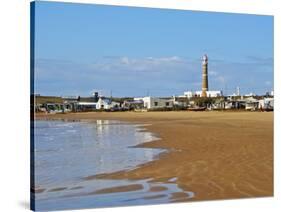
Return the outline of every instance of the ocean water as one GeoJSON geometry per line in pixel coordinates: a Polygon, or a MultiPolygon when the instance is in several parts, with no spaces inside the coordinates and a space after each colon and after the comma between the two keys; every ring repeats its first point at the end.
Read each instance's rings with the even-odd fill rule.
{"type": "Polygon", "coordinates": [[[35,209],[40,211],[47,210],[73,209],[146,204],[151,204],[166,203],[174,199],[173,193],[182,193],[181,198],[192,198],[193,192],[183,192],[172,179],[167,184],[151,182],[152,179],[146,179],[134,181],[128,180],[111,180],[90,178],[90,181],[87,177],[124,170],[128,170],[136,168],[140,165],[156,159],[159,154],[167,151],[162,149],[142,148],[135,148],[136,145],[158,139],[156,136],[149,132],[143,131],[143,127],[122,122],[116,121],[98,120],[95,122],[77,122],[55,121],[35,121],[34,126],[34,161],[35,177],[34,182],[36,191],[33,195],[35,202],[35,209]],[[150,192],[151,187],[163,187],[158,191],[150,192]],[[120,188],[109,193],[107,188],[117,188],[120,188]],[[124,187],[129,189],[119,189],[124,187]]]}

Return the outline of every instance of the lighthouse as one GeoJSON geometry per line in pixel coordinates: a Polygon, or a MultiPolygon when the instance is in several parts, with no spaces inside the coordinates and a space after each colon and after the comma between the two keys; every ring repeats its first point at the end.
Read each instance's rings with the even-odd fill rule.
{"type": "Polygon", "coordinates": [[[201,97],[207,97],[208,85],[208,58],[206,54],[202,57],[202,93],[201,97]]]}

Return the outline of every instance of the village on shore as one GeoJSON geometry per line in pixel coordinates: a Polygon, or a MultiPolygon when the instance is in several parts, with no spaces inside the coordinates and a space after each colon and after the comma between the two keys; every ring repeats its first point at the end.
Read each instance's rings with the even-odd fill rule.
{"type": "Polygon", "coordinates": [[[263,95],[256,95],[252,93],[241,96],[239,87],[238,86],[234,94],[230,95],[224,95],[222,91],[210,91],[208,84],[208,58],[206,54],[202,57],[202,87],[201,91],[186,91],[182,95],[166,97],[155,97],[151,96],[139,97],[108,97],[101,95],[97,92],[94,92],[92,96],[88,97],[74,96],[67,97],[49,96],[43,96],[36,94],[31,95],[31,111],[34,112],[57,113],[78,112],[101,111],[107,111],[111,112],[118,111],[173,111],[182,110],[197,111],[214,110],[261,111],[274,111],[274,91],[267,92],[263,95]]]}
{"type": "Polygon", "coordinates": [[[36,95],[31,97],[33,103],[31,107],[34,112],[56,113],[77,112],[102,111],[108,111],[112,112],[117,111],[172,111],[185,110],[194,111],[217,110],[233,110],[242,111],[246,110],[251,111],[273,111],[274,107],[274,98],[273,93],[259,96],[255,95],[231,95],[227,96],[219,95],[207,97],[202,97],[191,92],[186,92],[184,96],[162,97],[154,97],[150,96],[144,97],[134,97],[136,98],[126,97],[122,98],[99,96],[97,92],[91,97],[67,97],[45,96],[36,95]]]}

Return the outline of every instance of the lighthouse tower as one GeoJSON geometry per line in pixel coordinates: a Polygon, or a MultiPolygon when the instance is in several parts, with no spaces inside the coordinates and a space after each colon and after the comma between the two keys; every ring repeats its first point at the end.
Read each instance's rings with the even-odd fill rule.
{"type": "Polygon", "coordinates": [[[208,85],[208,58],[206,54],[202,57],[202,95],[200,96],[204,97],[207,97],[208,85]]]}

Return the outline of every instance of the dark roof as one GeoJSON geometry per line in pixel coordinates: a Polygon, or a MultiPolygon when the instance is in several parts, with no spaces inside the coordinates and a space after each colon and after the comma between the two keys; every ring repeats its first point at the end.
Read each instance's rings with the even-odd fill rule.
{"type": "Polygon", "coordinates": [[[91,102],[95,103],[98,102],[98,98],[92,97],[80,97],[80,102],[91,102]]]}

